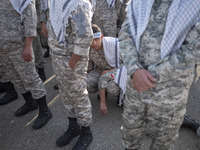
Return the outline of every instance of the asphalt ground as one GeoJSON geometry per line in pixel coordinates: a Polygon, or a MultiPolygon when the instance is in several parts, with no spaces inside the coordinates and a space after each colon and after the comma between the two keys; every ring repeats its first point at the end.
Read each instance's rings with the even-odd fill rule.
{"type": "MultiPolygon", "coordinates": [[[[76,138],[68,145],[61,148],[56,146],[55,142],[66,130],[68,125],[68,121],[65,108],[62,103],[58,91],[52,87],[56,84],[56,80],[53,71],[50,57],[47,58],[45,58],[45,69],[46,75],[48,79],[45,81],[45,85],[47,92],[47,98],[48,104],[52,112],[53,117],[46,126],[38,130],[35,130],[31,128],[32,123],[37,116],[38,112],[37,110],[31,112],[24,116],[20,117],[15,117],[14,113],[19,107],[23,105],[24,101],[20,94],[18,99],[6,105],[0,107],[0,150],[71,150],[78,138],[76,138]]],[[[93,133],[93,141],[88,148],[88,150],[124,150],[121,140],[121,134],[120,129],[122,122],[122,116],[123,110],[116,105],[117,97],[113,97],[112,95],[108,95],[107,101],[108,111],[108,115],[102,115],[99,111],[99,101],[97,98],[97,93],[95,94],[91,94],[89,95],[92,105],[93,121],[91,125],[91,129],[93,133]]],[[[185,128],[181,128],[179,136],[175,143],[175,150],[200,150],[199,137],[193,132],[189,129],[185,128]]],[[[190,90],[187,107],[187,113],[189,117],[194,119],[200,123],[200,116],[199,118],[200,110],[199,108],[200,104],[200,80],[199,80],[193,84],[190,90]]],[[[151,141],[150,137],[146,136],[142,142],[142,146],[140,150],[148,150],[150,145],[151,141]]],[[[0,97],[4,96],[0,93],[0,97]]]]}

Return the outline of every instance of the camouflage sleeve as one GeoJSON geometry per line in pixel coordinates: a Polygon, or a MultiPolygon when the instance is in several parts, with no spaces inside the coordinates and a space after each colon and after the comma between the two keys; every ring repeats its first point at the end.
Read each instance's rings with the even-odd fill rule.
{"type": "Polygon", "coordinates": [[[24,11],[23,13],[23,17],[24,31],[24,36],[26,37],[30,37],[37,36],[36,25],[37,27],[37,16],[36,12],[35,1],[32,1],[27,7],[24,11]]]}
{"type": "Polygon", "coordinates": [[[40,22],[45,22],[46,24],[47,20],[47,13],[49,13],[49,10],[43,11],[45,10],[40,10],[40,22]]]}
{"type": "Polygon", "coordinates": [[[93,37],[91,25],[90,18],[89,19],[90,12],[89,8],[87,8],[83,6],[84,7],[78,7],[77,11],[72,13],[72,28],[73,32],[72,34],[76,36],[76,38],[74,42],[74,46],[73,53],[79,55],[84,56],[88,56],[90,47],[92,40],[93,37]]]}
{"type": "Polygon", "coordinates": [[[120,11],[122,5],[121,0],[116,0],[115,4],[115,8],[118,15],[120,11]]]}
{"type": "Polygon", "coordinates": [[[123,23],[125,24],[123,25],[121,31],[120,29],[119,38],[119,43],[120,51],[120,55],[123,61],[123,62],[127,69],[128,75],[129,76],[131,77],[132,75],[137,69],[142,68],[144,67],[139,63],[138,59],[138,55],[135,45],[130,36],[128,30],[128,25],[127,23],[123,23]]]}
{"type": "Polygon", "coordinates": [[[188,34],[185,40],[185,41],[179,50],[178,50],[174,53],[166,57],[158,63],[150,65],[148,69],[152,74],[155,74],[155,76],[159,82],[165,82],[169,80],[169,79],[172,80],[180,79],[180,77],[185,77],[189,76],[188,72],[194,68],[194,64],[198,63],[200,60],[200,25],[192,29],[188,34]]]}

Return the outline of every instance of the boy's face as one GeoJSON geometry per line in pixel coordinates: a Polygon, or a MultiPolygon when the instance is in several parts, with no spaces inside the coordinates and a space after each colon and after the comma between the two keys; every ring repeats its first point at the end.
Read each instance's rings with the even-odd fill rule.
{"type": "Polygon", "coordinates": [[[102,43],[103,35],[102,37],[102,34],[100,38],[93,39],[91,46],[92,49],[97,50],[101,49],[102,45],[101,47],[102,43]]]}

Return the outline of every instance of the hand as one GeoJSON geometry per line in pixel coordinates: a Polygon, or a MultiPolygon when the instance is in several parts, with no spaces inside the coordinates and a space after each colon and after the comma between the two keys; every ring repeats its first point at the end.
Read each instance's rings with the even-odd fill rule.
{"type": "Polygon", "coordinates": [[[103,75],[109,72],[111,70],[104,70],[101,75],[103,75]]]}
{"type": "Polygon", "coordinates": [[[105,103],[100,102],[100,112],[104,115],[108,114],[107,113],[107,107],[105,103]]]}
{"type": "Polygon", "coordinates": [[[76,63],[78,62],[75,62],[71,59],[73,58],[70,58],[68,63],[69,67],[73,70],[75,70],[76,66],[76,63]]]}
{"type": "Polygon", "coordinates": [[[48,36],[48,31],[46,27],[46,23],[42,22],[41,25],[41,32],[43,36],[47,38],[48,36]]]}
{"type": "Polygon", "coordinates": [[[118,68],[113,68],[109,70],[104,70],[101,75],[103,75],[107,73],[112,71],[113,70],[117,69],[118,68]]]}
{"type": "Polygon", "coordinates": [[[157,81],[156,80],[147,70],[143,69],[139,69],[135,71],[132,76],[132,87],[139,92],[142,92],[148,90],[150,88],[152,88],[156,86],[156,85],[151,82],[157,81]]]}
{"type": "Polygon", "coordinates": [[[27,46],[26,48],[26,45],[22,53],[22,57],[24,61],[28,62],[32,60],[32,47],[31,46],[27,46]]]}

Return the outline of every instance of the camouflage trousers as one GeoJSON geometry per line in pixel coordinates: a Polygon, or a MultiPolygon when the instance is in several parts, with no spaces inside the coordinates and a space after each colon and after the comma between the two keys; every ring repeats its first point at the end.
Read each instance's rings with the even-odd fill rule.
{"type": "Polygon", "coordinates": [[[15,86],[18,91],[22,94],[26,93],[26,92],[30,91],[34,99],[38,99],[46,95],[46,91],[44,87],[43,83],[36,71],[35,67],[34,58],[34,54],[32,55],[33,59],[33,60],[29,62],[25,62],[22,57],[22,53],[23,49],[21,48],[16,50],[14,51],[16,52],[9,52],[4,50],[0,50],[0,54],[3,65],[2,70],[3,68],[3,77],[1,78],[1,82],[3,82],[3,83],[11,81],[15,86]]]}
{"type": "Polygon", "coordinates": [[[73,118],[77,118],[79,124],[82,126],[86,127],[90,125],[92,120],[92,108],[90,100],[88,96],[87,86],[86,77],[87,72],[88,60],[84,58],[77,63],[76,68],[74,71],[69,67],[68,62],[70,56],[62,57],[56,57],[52,55],[51,54],[53,67],[55,73],[59,88],[59,92],[63,103],[67,110],[67,116],[73,118]]]}
{"type": "Polygon", "coordinates": [[[40,39],[40,33],[39,35],[40,30],[37,30],[37,37],[34,37],[33,44],[32,43],[35,57],[35,64],[37,68],[44,68],[44,59],[42,51],[41,40],[40,42],[41,37],[40,39]]]}
{"type": "Polygon", "coordinates": [[[172,149],[174,141],[178,138],[178,132],[183,121],[183,118],[186,111],[186,106],[188,94],[189,89],[191,84],[186,83],[178,80],[176,81],[171,81],[164,83],[158,83],[156,87],[144,92],[139,93],[132,89],[130,77],[128,81],[124,102],[123,125],[121,129],[122,131],[122,135],[123,143],[126,148],[135,150],[139,149],[141,140],[147,132],[151,136],[153,140],[150,149],[153,150],[168,150],[172,149]]]}
{"type": "MultiPolygon", "coordinates": [[[[87,74],[87,88],[89,93],[96,93],[98,90],[98,83],[101,77],[102,70],[96,68],[96,69],[93,70],[87,74]]],[[[119,88],[113,80],[109,80],[111,81],[108,81],[107,85],[105,86],[107,86],[106,91],[111,94],[115,96],[119,96],[120,90],[119,88]]]]}
{"type": "Polygon", "coordinates": [[[108,84],[109,81],[113,81],[114,80],[117,73],[117,70],[113,70],[100,76],[98,83],[98,89],[103,89],[107,88],[108,84]]]}

